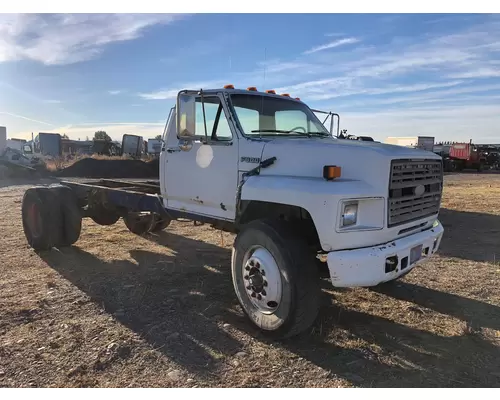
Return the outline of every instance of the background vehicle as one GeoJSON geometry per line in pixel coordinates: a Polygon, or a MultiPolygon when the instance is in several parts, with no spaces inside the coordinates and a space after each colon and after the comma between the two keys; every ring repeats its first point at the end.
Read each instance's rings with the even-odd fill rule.
{"type": "Polygon", "coordinates": [[[6,127],[0,126],[0,152],[4,150],[7,146],[7,136],[6,127]]]}
{"type": "Polygon", "coordinates": [[[468,143],[453,143],[450,148],[449,157],[453,164],[455,170],[460,171],[464,169],[477,169],[478,171],[482,171],[487,163],[486,157],[482,151],[478,150],[478,149],[473,143],[472,145],[472,140],[468,143]]]}
{"type": "Polygon", "coordinates": [[[140,157],[144,153],[145,149],[143,137],[135,135],[128,134],[124,134],[122,139],[121,154],[124,155],[128,155],[136,157],[140,157]]]}
{"type": "Polygon", "coordinates": [[[161,152],[162,145],[162,141],[158,139],[148,139],[147,144],[147,153],[150,154],[155,155],[159,155],[161,152]]]}
{"type": "Polygon", "coordinates": [[[33,152],[42,156],[47,157],[52,157],[56,158],[61,156],[62,154],[61,135],[58,133],[47,133],[41,132],[34,138],[33,142],[34,146],[33,152]]]}
{"type": "Polygon", "coordinates": [[[413,137],[387,137],[384,143],[408,147],[417,148],[428,151],[432,152],[434,147],[435,138],[428,136],[417,136],[413,137]]]}
{"type": "Polygon", "coordinates": [[[441,202],[443,175],[441,157],[431,152],[367,141],[341,140],[334,137],[306,104],[287,95],[259,92],[253,87],[241,91],[229,85],[222,89],[204,90],[186,90],[179,93],[176,105],[171,111],[163,136],[166,145],[160,156],[160,181],[139,182],[106,180],[85,183],[66,181],[57,186],[27,189],[23,201],[23,227],[29,244],[37,250],[74,244],[80,235],[82,217],[89,217],[101,225],[110,225],[122,218],[130,231],[138,235],[165,229],[173,219],[186,218],[211,224],[214,228],[236,233],[231,264],[234,291],[249,320],[263,332],[274,337],[289,337],[307,330],[316,319],[320,302],[319,272],[323,268],[327,268],[333,287],[369,287],[396,280],[433,255],[439,247],[444,229],[437,219],[441,202]]]}

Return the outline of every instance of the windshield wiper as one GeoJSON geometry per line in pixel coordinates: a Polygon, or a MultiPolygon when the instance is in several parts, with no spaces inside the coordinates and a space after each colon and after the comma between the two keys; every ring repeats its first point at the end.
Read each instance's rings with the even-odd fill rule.
{"type": "Polygon", "coordinates": [[[329,137],[330,135],[328,133],[320,132],[306,132],[308,133],[304,133],[304,135],[313,136],[329,137]]]}
{"type": "Polygon", "coordinates": [[[279,133],[288,134],[291,132],[289,131],[281,130],[263,129],[261,130],[253,130],[250,132],[255,133],[261,133],[259,132],[268,133],[279,133]]]}
{"type": "Polygon", "coordinates": [[[308,137],[317,136],[326,137],[330,136],[329,134],[321,132],[307,132],[303,133],[303,132],[280,130],[264,129],[262,130],[253,130],[250,132],[255,133],[276,133],[285,135],[289,136],[300,137],[306,136],[308,137]]]}

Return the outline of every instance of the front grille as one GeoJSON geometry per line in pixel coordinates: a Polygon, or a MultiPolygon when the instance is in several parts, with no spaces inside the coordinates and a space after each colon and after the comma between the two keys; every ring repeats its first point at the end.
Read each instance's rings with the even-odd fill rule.
{"type": "Polygon", "coordinates": [[[391,227],[418,220],[438,213],[439,211],[442,193],[443,181],[443,169],[441,160],[392,160],[391,167],[388,202],[388,226],[391,227]]]}

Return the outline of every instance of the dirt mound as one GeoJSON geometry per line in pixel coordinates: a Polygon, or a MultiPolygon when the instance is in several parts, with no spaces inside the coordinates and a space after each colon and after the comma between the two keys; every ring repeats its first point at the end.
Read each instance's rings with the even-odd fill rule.
{"type": "Polygon", "coordinates": [[[158,172],[156,173],[159,174],[159,158],[155,158],[155,159],[148,161],[147,162],[148,166],[158,172]]]}
{"type": "Polygon", "coordinates": [[[70,166],[58,172],[56,175],[62,177],[104,178],[155,178],[159,177],[159,162],[146,162],[139,160],[122,160],[85,158],[76,162],[70,166]]]}

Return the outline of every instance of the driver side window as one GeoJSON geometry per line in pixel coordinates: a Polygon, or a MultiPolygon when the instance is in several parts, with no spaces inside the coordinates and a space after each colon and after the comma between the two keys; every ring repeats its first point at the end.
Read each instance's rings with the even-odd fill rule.
{"type": "MultiPolygon", "coordinates": [[[[229,141],[232,139],[232,135],[229,124],[226,118],[225,113],[219,98],[217,97],[205,97],[204,100],[206,130],[209,141],[217,142],[218,141],[229,141]]],[[[201,98],[197,98],[196,102],[195,121],[196,119],[195,130],[195,136],[198,138],[203,139],[205,135],[205,128],[203,116],[203,108],[201,98]]]]}
{"type": "Polygon", "coordinates": [[[308,120],[306,114],[298,110],[285,110],[281,111],[276,111],[275,116],[276,130],[282,130],[289,131],[293,129],[297,130],[299,132],[308,132],[308,120]]]}

